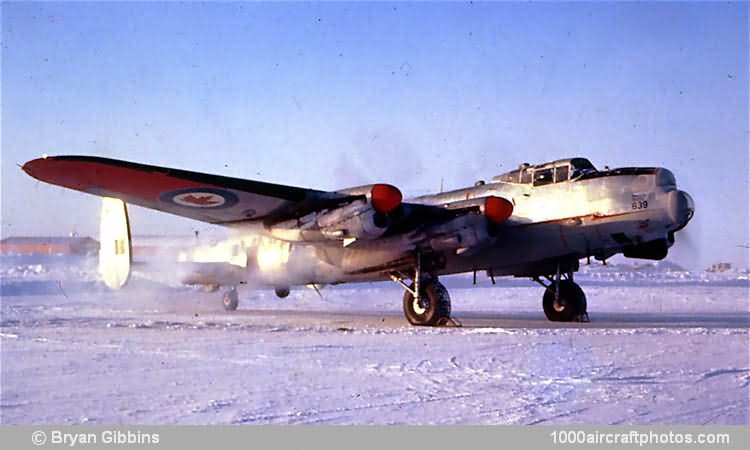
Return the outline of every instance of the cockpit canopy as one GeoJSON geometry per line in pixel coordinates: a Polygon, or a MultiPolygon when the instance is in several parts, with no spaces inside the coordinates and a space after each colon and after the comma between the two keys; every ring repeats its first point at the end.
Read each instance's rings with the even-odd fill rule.
{"type": "Polygon", "coordinates": [[[493,178],[492,182],[502,182],[520,184],[532,184],[535,186],[542,186],[547,184],[556,183],[577,179],[583,175],[597,171],[590,161],[584,158],[569,158],[555,161],[533,166],[531,166],[527,163],[523,164],[517,169],[498,176],[493,178]]]}

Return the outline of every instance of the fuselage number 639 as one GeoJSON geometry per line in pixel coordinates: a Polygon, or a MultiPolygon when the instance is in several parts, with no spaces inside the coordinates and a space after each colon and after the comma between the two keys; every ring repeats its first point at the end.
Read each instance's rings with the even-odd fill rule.
{"type": "Polygon", "coordinates": [[[632,204],[632,210],[648,209],[648,201],[646,200],[640,200],[638,201],[633,201],[632,204]]]}

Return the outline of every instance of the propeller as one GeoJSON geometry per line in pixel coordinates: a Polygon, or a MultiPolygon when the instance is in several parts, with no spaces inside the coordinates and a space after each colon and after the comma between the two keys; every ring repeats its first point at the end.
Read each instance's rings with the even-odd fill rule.
{"type": "Polygon", "coordinates": [[[697,231],[689,227],[681,231],[676,234],[675,239],[676,244],[680,244],[682,248],[692,256],[699,257],[701,253],[701,249],[698,243],[697,236],[696,237],[697,231]]]}
{"type": "Polygon", "coordinates": [[[700,244],[701,240],[701,231],[697,221],[693,221],[681,230],[675,232],[675,243],[669,253],[673,253],[680,262],[684,262],[689,265],[697,266],[700,262],[702,255],[702,248],[700,244]]]}

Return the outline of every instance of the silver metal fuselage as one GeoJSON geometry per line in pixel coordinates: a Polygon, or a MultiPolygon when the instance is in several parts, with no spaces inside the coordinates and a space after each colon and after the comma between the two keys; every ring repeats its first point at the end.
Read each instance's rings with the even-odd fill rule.
{"type": "Polygon", "coordinates": [[[390,272],[413,266],[414,250],[432,255],[432,259],[439,262],[431,269],[436,276],[487,269],[492,275],[535,276],[553,273],[555,265],[565,261],[567,271],[576,271],[579,258],[593,257],[603,260],[617,253],[660,260],[674,241],[674,232],[685,226],[692,216],[694,205],[689,195],[677,189],[675,178],[669,170],[661,168],[630,168],[594,173],[567,180],[540,185],[503,181],[499,176],[488,183],[438,194],[408,199],[407,203],[449,207],[493,195],[513,202],[513,214],[507,221],[492,228],[482,214],[463,215],[450,221],[405,234],[386,235],[374,241],[359,241],[347,247],[335,242],[323,243],[291,242],[280,238],[284,230],[240,229],[232,241],[242,249],[245,267],[243,271],[250,282],[272,286],[283,286],[385,280],[390,272]]]}
{"type": "Polygon", "coordinates": [[[674,241],[672,232],[684,226],[692,214],[692,201],[686,193],[677,190],[674,176],[666,169],[656,169],[651,173],[610,175],[538,186],[499,182],[419,199],[436,204],[458,201],[467,197],[494,195],[510,199],[514,205],[514,214],[499,233],[493,244],[480,253],[468,258],[461,258],[459,254],[448,258],[449,273],[463,272],[476,269],[491,269],[495,275],[530,275],[546,273],[543,269],[535,270],[535,265],[566,258],[572,260],[593,256],[601,260],[647,242],[664,241],[670,247],[674,241]]]}

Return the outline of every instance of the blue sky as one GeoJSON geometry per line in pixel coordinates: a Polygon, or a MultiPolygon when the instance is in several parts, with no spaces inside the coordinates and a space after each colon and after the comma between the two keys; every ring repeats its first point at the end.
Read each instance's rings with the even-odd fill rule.
{"type": "MultiPolygon", "coordinates": [[[[2,13],[2,236],[60,233],[97,234],[98,199],[35,182],[15,166],[42,154],[91,154],[308,187],[333,189],[372,182],[393,182],[409,195],[438,190],[442,178],[446,189],[465,186],[527,162],[533,163],[570,156],[586,156],[599,166],[666,166],[675,172],[679,186],[693,194],[699,211],[689,227],[690,246],[680,239],[671,256],[679,263],[700,267],[724,259],[747,267],[748,213],[748,3],[690,3],[307,3],[208,3],[3,3],[2,13]]],[[[184,233],[207,227],[199,223],[134,208],[131,214],[135,233],[184,233]]]]}

